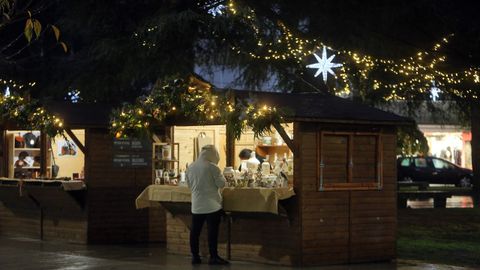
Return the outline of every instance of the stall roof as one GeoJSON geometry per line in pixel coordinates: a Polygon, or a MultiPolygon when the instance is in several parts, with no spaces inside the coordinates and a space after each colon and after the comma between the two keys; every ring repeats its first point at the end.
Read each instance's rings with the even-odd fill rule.
{"type": "Polygon", "coordinates": [[[63,119],[63,120],[67,127],[72,128],[100,127],[108,127],[110,119],[110,115],[112,110],[112,106],[111,105],[95,103],[78,103],[56,102],[46,104],[46,107],[49,111],[63,119]]]}
{"type": "MultiPolygon", "coordinates": [[[[349,100],[334,96],[322,93],[291,93],[263,92],[240,90],[234,90],[235,95],[241,97],[255,97],[262,103],[279,108],[286,108],[290,109],[292,114],[291,120],[323,122],[339,122],[362,123],[378,123],[400,125],[411,124],[415,122],[412,119],[404,117],[372,107],[349,100]]],[[[219,92],[227,90],[216,90],[219,92]]]]}
{"type": "MultiPolygon", "coordinates": [[[[234,90],[235,96],[245,98],[254,97],[262,103],[279,108],[287,108],[291,115],[288,120],[321,122],[356,123],[377,123],[399,125],[411,124],[415,122],[412,119],[404,117],[372,107],[345,99],[334,96],[321,93],[289,93],[267,92],[240,90],[234,90]]],[[[63,118],[66,125],[71,128],[100,127],[107,127],[109,124],[112,105],[93,103],[73,103],[56,102],[47,104],[46,107],[52,112],[63,118]]],[[[172,124],[179,124],[189,120],[176,117],[172,124]]],[[[223,92],[228,90],[217,89],[216,92],[223,92]]]]}

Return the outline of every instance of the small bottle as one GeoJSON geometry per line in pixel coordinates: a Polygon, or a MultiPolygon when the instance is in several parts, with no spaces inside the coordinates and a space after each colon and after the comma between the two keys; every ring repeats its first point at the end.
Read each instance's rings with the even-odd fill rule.
{"type": "Polygon", "coordinates": [[[166,169],[166,171],[164,171],[163,175],[164,183],[167,185],[171,184],[170,183],[170,178],[169,173],[166,169]]]}
{"type": "Polygon", "coordinates": [[[293,175],[293,169],[294,165],[293,152],[287,160],[287,175],[293,175]]]}
{"type": "Polygon", "coordinates": [[[224,176],[226,181],[226,186],[228,187],[235,186],[235,172],[233,168],[233,167],[228,166],[224,168],[223,173],[224,176]]]}
{"type": "Polygon", "coordinates": [[[186,173],[182,170],[180,170],[180,178],[179,185],[182,186],[187,186],[186,179],[186,173]]]}
{"type": "Polygon", "coordinates": [[[257,171],[260,164],[260,161],[256,158],[256,154],[253,150],[252,152],[249,159],[247,161],[247,167],[250,172],[255,172],[257,171]]]}
{"type": "Polygon", "coordinates": [[[266,176],[270,174],[270,164],[267,160],[266,158],[265,160],[261,165],[261,169],[262,175],[266,176]]]}
{"type": "Polygon", "coordinates": [[[275,153],[274,158],[274,173],[277,175],[279,175],[282,170],[282,162],[278,157],[277,153],[275,153]]]}

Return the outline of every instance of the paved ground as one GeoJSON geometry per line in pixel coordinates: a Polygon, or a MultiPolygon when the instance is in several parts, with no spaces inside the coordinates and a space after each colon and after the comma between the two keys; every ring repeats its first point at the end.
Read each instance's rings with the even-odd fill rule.
{"type": "MultiPolygon", "coordinates": [[[[19,270],[44,270],[63,269],[72,270],[95,269],[123,269],[127,270],[146,269],[176,270],[183,269],[218,269],[245,270],[272,269],[288,270],[295,268],[233,261],[229,267],[203,265],[192,267],[190,263],[189,257],[167,254],[164,245],[110,245],[90,246],[60,243],[21,238],[10,238],[0,237],[0,269],[19,270]]],[[[396,263],[363,264],[344,266],[320,267],[313,267],[307,269],[330,270],[391,270],[395,269],[406,270],[428,270],[432,269],[445,270],[459,270],[465,268],[400,261],[396,263]]]]}

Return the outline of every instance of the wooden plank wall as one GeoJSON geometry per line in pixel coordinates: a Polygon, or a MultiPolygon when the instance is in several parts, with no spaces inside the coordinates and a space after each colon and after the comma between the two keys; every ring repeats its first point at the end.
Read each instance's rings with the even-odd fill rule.
{"type": "Polygon", "coordinates": [[[86,175],[88,190],[87,202],[88,212],[88,243],[119,243],[157,241],[163,241],[165,233],[165,216],[160,208],[154,210],[159,212],[152,213],[150,209],[136,210],[135,205],[135,198],[151,183],[152,171],[150,166],[142,168],[121,168],[113,166],[112,151],[113,143],[107,129],[89,129],[86,133],[86,145],[88,153],[85,161],[86,175]]]}
{"type": "MultiPolygon", "coordinates": [[[[67,242],[85,244],[87,241],[86,235],[87,229],[86,217],[85,212],[80,209],[69,209],[66,211],[60,207],[58,208],[48,208],[43,210],[43,227],[41,223],[41,211],[33,202],[29,202],[28,194],[26,190],[23,195],[18,197],[14,200],[8,200],[14,204],[4,203],[0,203],[0,235],[28,237],[38,239],[41,237],[41,230],[43,230],[43,240],[59,240],[67,242]]],[[[57,200],[59,204],[67,203],[64,196],[56,196],[56,194],[61,195],[66,195],[54,192],[50,195],[51,200],[57,200]]],[[[4,192],[7,187],[2,187],[4,192]]]]}
{"type": "MultiPolygon", "coordinates": [[[[232,260],[239,260],[286,265],[301,265],[301,237],[300,216],[298,199],[289,200],[288,206],[291,222],[284,218],[261,217],[253,218],[234,218],[231,227],[231,252],[232,260]]],[[[189,239],[191,216],[179,214],[173,215],[167,211],[167,248],[170,253],[190,255],[189,239]]],[[[175,141],[181,144],[180,153],[182,161],[182,150],[188,156],[192,153],[188,146],[182,146],[183,142],[193,146],[193,137],[198,135],[200,131],[209,131],[212,136],[225,136],[225,126],[207,126],[205,127],[175,127],[175,141]]],[[[238,154],[244,148],[255,149],[255,141],[253,133],[250,129],[244,133],[240,139],[235,142],[235,169],[240,164],[238,154]]],[[[226,245],[227,225],[225,219],[220,226],[219,241],[219,255],[226,258],[226,245]]],[[[202,256],[208,257],[208,252],[206,224],[202,233],[200,247],[202,256]]],[[[218,145],[222,157],[225,143],[224,139],[220,138],[215,140],[218,145]]],[[[287,131],[293,131],[293,123],[287,127],[287,131]]],[[[222,162],[218,165],[223,169],[222,162]]]]}
{"type": "Polygon", "coordinates": [[[354,191],[350,192],[350,241],[351,247],[350,262],[357,262],[387,260],[394,259],[396,255],[396,227],[397,221],[396,188],[396,159],[395,155],[396,139],[395,134],[391,132],[384,132],[381,137],[383,150],[383,189],[379,191],[354,191]]]}
{"type": "MultiPolygon", "coordinates": [[[[264,263],[286,265],[300,265],[300,227],[297,219],[293,223],[289,223],[287,219],[272,219],[259,217],[253,219],[235,218],[231,226],[231,255],[232,260],[237,260],[259,262],[264,263]]],[[[189,238],[191,219],[191,215],[172,215],[167,212],[167,248],[169,252],[179,254],[190,255],[189,238]]],[[[227,224],[225,219],[220,226],[219,239],[219,255],[225,258],[227,257],[226,250],[227,224]]],[[[201,237],[200,248],[201,254],[205,258],[209,258],[208,249],[206,225],[204,226],[201,237]]]]}
{"type": "Polygon", "coordinates": [[[186,170],[186,163],[190,164],[194,161],[195,157],[196,151],[194,150],[195,146],[195,140],[201,132],[204,132],[208,137],[212,139],[212,142],[216,147],[219,152],[220,158],[219,167],[223,169],[225,167],[226,155],[226,150],[225,146],[226,142],[226,130],[225,126],[221,125],[213,125],[209,126],[174,126],[174,142],[179,143],[180,151],[179,149],[180,157],[180,168],[186,170]]]}
{"type": "Polygon", "coordinates": [[[17,236],[33,238],[38,239],[40,238],[40,210],[33,208],[22,208],[14,207],[16,208],[7,207],[0,201],[0,235],[9,236],[17,236]]]}
{"type": "MultiPolygon", "coordinates": [[[[298,187],[297,197],[300,199],[302,239],[302,264],[306,266],[313,265],[339,264],[368,261],[388,260],[395,258],[396,216],[396,193],[395,177],[396,173],[395,152],[395,136],[393,131],[382,132],[384,189],[369,191],[318,191],[318,182],[317,167],[320,163],[317,154],[318,145],[317,132],[321,130],[329,131],[338,130],[338,126],[332,127],[303,123],[296,123],[295,140],[298,150],[295,161],[295,182],[298,187]]],[[[348,131],[349,127],[343,127],[344,131],[348,131]]],[[[357,127],[351,127],[352,132],[357,127]]]]}

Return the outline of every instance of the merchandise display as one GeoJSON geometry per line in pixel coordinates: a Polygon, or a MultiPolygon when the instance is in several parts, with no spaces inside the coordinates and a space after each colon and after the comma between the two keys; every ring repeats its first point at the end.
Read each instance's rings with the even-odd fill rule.
{"type": "MultiPolygon", "coordinates": [[[[232,163],[228,164],[225,152],[219,151],[220,161],[218,165],[226,181],[226,187],[243,188],[276,188],[287,187],[293,184],[292,180],[294,164],[293,154],[278,132],[271,131],[260,137],[256,137],[251,133],[243,134],[241,140],[234,143],[237,153],[232,163]]],[[[175,128],[172,137],[164,137],[161,142],[153,142],[153,176],[152,183],[159,185],[170,185],[187,186],[185,174],[188,169],[188,165],[195,161],[199,151],[198,147],[200,142],[215,145],[219,150],[227,148],[226,142],[221,138],[225,127],[221,126],[195,127],[182,127],[175,128]]]]}

